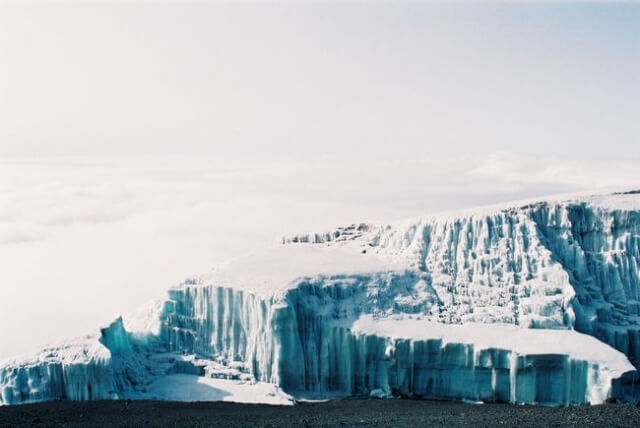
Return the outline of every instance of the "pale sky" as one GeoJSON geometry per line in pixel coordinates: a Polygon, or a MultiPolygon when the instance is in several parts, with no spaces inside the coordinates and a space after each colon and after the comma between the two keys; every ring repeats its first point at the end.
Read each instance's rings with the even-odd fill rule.
{"type": "Polygon", "coordinates": [[[495,4],[297,2],[257,3],[158,1],[22,1],[0,2],[0,154],[198,154],[302,158],[329,156],[413,158],[465,153],[479,155],[500,150],[595,159],[640,159],[640,5],[579,3],[495,4]]]}
{"type": "Polygon", "coordinates": [[[275,242],[280,235],[362,221],[386,222],[432,212],[566,192],[640,188],[640,4],[585,3],[494,4],[295,2],[255,3],[152,1],[0,1],[0,315],[0,359],[57,340],[90,332],[119,314],[128,313],[183,278],[204,272],[226,259],[275,242]]]}

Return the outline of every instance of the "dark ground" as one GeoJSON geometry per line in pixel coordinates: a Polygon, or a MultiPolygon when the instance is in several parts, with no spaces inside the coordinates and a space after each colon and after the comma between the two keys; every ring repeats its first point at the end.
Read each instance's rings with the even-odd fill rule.
{"type": "Polygon", "coordinates": [[[247,427],[362,426],[447,426],[496,427],[500,426],[517,427],[571,426],[640,427],[640,406],[612,404],[606,405],[550,408],[501,404],[472,405],[459,403],[411,400],[380,400],[352,399],[318,403],[302,403],[296,406],[284,407],[227,403],[188,403],[141,401],[56,402],[0,407],[0,426],[101,426],[142,426],[247,427]]]}

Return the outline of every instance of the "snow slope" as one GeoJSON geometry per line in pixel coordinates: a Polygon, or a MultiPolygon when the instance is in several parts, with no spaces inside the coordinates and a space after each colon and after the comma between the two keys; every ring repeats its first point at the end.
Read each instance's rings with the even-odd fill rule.
{"type": "Polygon", "coordinates": [[[603,402],[608,396],[632,400],[639,394],[634,379],[640,355],[640,194],[631,193],[560,200],[530,201],[425,217],[387,225],[352,225],[321,233],[302,234],[283,239],[281,244],[232,261],[203,276],[189,279],[168,291],[167,297],[105,328],[95,335],[45,350],[37,354],[0,363],[0,404],[63,398],[78,399],[116,398],[221,399],[245,400],[250,387],[255,400],[274,403],[290,400],[276,386],[296,397],[332,397],[338,395],[393,395],[554,405],[603,402]]]}

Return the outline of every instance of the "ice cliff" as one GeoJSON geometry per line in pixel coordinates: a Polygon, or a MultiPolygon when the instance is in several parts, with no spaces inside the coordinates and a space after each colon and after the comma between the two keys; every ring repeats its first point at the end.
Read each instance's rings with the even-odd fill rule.
{"type": "Polygon", "coordinates": [[[33,355],[0,363],[0,404],[59,399],[164,398],[163,391],[172,390],[171,399],[198,399],[186,379],[219,380],[266,391],[264,396],[286,401],[290,397],[330,397],[350,395],[401,396],[558,405],[602,402],[609,397],[634,401],[640,396],[635,381],[640,359],[640,194],[634,193],[509,205],[421,218],[388,225],[362,224],[284,238],[281,244],[232,261],[201,277],[189,279],[168,291],[167,297],[100,330],[97,334],[46,349],[33,355]]]}

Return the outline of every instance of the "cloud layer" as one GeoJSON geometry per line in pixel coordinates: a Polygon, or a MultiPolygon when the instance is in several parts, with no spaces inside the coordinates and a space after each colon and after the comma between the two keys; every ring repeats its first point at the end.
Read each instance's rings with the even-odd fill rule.
{"type": "Polygon", "coordinates": [[[84,333],[122,312],[129,312],[147,300],[161,295],[164,289],[188,275],[201,273],[227,258],[276,242],[282,234],[319,229],[356,221],[385,222],[431,212],[572,191],[640,188],[640,165],[629,162],[602,162],[535,158],[507,153],[496,153],[479,160],[466,158],[401,161],[364,161],[335,159],[311,162],[256,162],[214,159],[105,158],[97,159],[0,159],[0,259],[3,265],[0,275],[0,312],[8,322],[0,323],[0,358],[28,350],[48,341],[84,333]]]}

